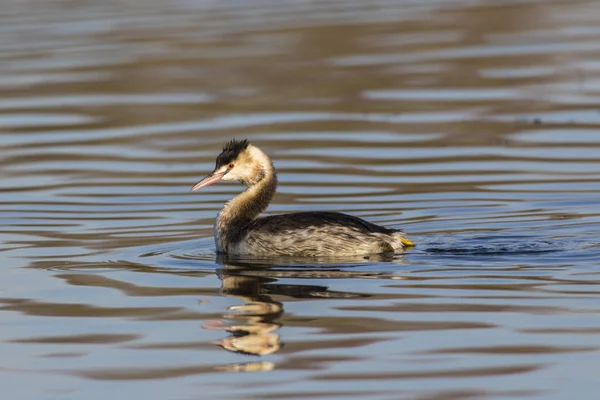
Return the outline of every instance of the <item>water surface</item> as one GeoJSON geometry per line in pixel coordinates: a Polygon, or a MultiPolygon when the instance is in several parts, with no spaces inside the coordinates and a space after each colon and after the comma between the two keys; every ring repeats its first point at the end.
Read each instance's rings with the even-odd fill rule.
{"type": "Polygon", "coordinates": [[[13,399],[104,399],[117,393],[126,398],[195,399],[339,399],[592,398],[599,388],[600,310],[599,244],[600,226],[600,4],[592,1],[431,1],[219,2],[122,2],[116,3],[14,2],[0,14],[0,259],[3,265],[0,283],[0,383],[13,399]],[[249,139],[272,155],[280,176],[279,192],[267,213],[318,210],[344,211],[383,225],[403,228],[418,247],[400,255],[340,260],[232,259],[215,256],[211,223],[222,204],[241,190],[236,184],[220,184],[189,194],[189,187],[210,170],[223,143],[233,137],[249,139]]]}

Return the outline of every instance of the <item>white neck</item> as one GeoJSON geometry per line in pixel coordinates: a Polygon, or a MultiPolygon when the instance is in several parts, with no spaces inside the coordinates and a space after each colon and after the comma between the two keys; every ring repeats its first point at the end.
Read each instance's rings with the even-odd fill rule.
{"type": "Polygon", "coordinates": [[[253,165],[257,171],[255,175],[248,180],[248,188],[237,196],[225,204],[223,208],[219,213],[215,222],[215,240],[218,252],[228,252],[229,245],[240,239],[243,232],[244,227],[267,208],[276,191],[277,179],[274,168],[268,156],[261,150],[254,146],[250,145],[247,150],[253,165]]]}

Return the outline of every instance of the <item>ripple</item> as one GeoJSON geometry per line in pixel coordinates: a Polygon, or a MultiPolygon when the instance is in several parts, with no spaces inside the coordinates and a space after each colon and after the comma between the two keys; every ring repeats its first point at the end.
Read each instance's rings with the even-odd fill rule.
{"type": "Polygon", "coordinates": [[[106,261],[97,263],[91,262],[87,263],[77,262],[62,262],[58,265],[51,263],[44,267],[46,269],[52,271],[80,272],[101,273],[107,273],[121,271],[125,269],[134,270],[140,267],[138,264],[130,262],[116,261],[106,261]]]}
{"type": "Polygon", "coordinates": [[[438,349],[433,351],[434,354],[540,354],[563,353],[595,351],[595,349],[587,347],[578,346],[566,347],[539,346],[531,345],[529,346],[507,346],[485,347],[474,347],[458,348],[438,349]]]}
{"type": "MultiPolygon", "coordinates": [[[[112,78],[112,74],[105,72],[93,71],[91,72],[75,72],[63,73],[59,72],[53,73],[39,73],[23,74],[23,73],[11,75],[12,74],[4,74],[0,75],[0,87],[16,88],[40,85],[72,83],[81,82],[94,82],[102,80],[108,81],[112,78]]],[[[0,102],[0,109],[10,109],[10,103],[5,100],[0,102]]],[[[20,99],[16,103],[24,101],[20,99]]],[[[33,103],[37,102],[32,100],[33,103]]]]}
{"type": "Polygon", "coordinates": [[[73,344],[84,343],[102,344],[121,343],[127,342],[139,339],[140,335],[128,335],[120,334],[122,335],[112,334],[88,334],[86,335],[56,336],[46,336],[27,338],[21,338],[11,341],[15,343],[69,343],[73,344]]]}
{"type": "Polygon", "coordinates": [[[470,242],[468,247],[452,247],[448,248],[438,247],[428,247],[425,251],[431,253],[437,254],[482,256],[485,255],[520,255],[527,256],[538,253],[550,253],[563,251],[566,249],[572,249],[573,243],[566,243],[563,241],[551,241],[547,240],[537,241],[533,241],[528,238],[521,239],[515,235],[507,238],[487,237],[471,237],[466,241],[470,242]],[[502,243],[493,243],[498,241],[502,243]]]}
{"type": "Polygon", "coordinates": [[[471,377],[476,376],[480,377],[485,376],[500,376],[516,374],[521,374],[527,372],[532,372],[538,370],[544,366],[533,364],[529,365],[516,367],[507,366],[509,367],[481,368],[476,370],[472,369],[437,370],[417,372],[381,372],[377,374],[368,373],[356,374],[341,374],[337,375],[329,374],[313,377],[318,380],[320,379],[336,381],[337,380],[378,380],[401,379],[447,378],[452,378],[471,377]]]}
{"type": "Polygon", "coordinates": [[[484,88],[486,89],[446,89],[416,90],[375,90],[367,91],[363,94],[366,98],[376,100],[402,100],[425,101],[448,101],[453,103],[459,101],[498,100],[505,100],[523,98],[523,94],[516,90],[504,89],[484,88]]]}
{"type": "Polygon", "coordinates": [[[164,2],[111,5],[12,2],[0,16],[0,85],[7,93],[0,101],[1,149],[0,249],[5,266],[0,284],[1,347],[6,391],[34,399],[74,393],[83,398],[98,396],[98,382],[112,390],[126,381],[129,392],[156,398],[194,398],[200,386],[215,398],[452,398],[569,398],[575,393],[595,393],[598,338],[599,167],[596,103],[600,92],[599,15],[593,2],[558,1],[549,8],[527,0],[500,7],[487,1],[369,2],[164,2]],[[273,157],[281,186],[266,214],[321,210],[343,211],[386,226],[403,229],[418,246],[401,254],[329,258],[235,257],[216,254],[212,225],[220,207],[243,189],[237,184],[223,184],[189,195],[189,185],[211,170],[225,139],[248,138],[273,157]]]}
{"type": "Polygon", "coordinates": [[[517,44],[497,45],[467,46],[457,47],[446,50],[438,50],[414,52],[367,55],[356,55],[334,58],[329,62],[338,67],[362,67],[404,63],[411,63],[436,60],[450,60],[477,59],[486,57],[493,58],[517,56],[546,55],[570,51],[579,54],[593,53],[598,49],[594,46],[595,40],[582,40],[575,43],[551,43],[517,44]]]}
{"type": "Polygon", "coordinates": [[[11,128],[34,127],[42,127],[68,125],[90,124],[98,120],[90,116],[62,114],[36,114],[30,113],[26,114],[20,113],[21,114],[0,115],[0,126],[11,128]]]}
{"type": "Polygon", "coordinates": [[[595,145],[600,143],[600,138],[598,135],[596,130],[578,129],[558,130],[551,130],[538,130],[519,133],[511,135],[511,138],[517,141],[529,143],[541,143],[545,144],[549,143],[565,145],[570,144],[584,144],[595,145]]]}
{"type": "Polygon", "coordinates": [[[52,108],[73,106],[82,107],[90,107],[104,105],[153,105],[176,104],[200,104],[212,102],[212,98],[209,94],[195,93],[173,93],[151,94],[104,94],[99,93],[73,96],[38,96],[30,98],[6,99],[0,100],[0,110],[17,110],[25,108],[52,108]]]}

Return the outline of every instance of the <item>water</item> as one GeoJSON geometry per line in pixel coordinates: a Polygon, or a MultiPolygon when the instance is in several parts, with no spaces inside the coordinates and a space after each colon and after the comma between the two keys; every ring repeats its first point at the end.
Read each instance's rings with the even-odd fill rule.
{"type": "Polygon", "coordinates": [[[9,2],[0,15],[0,255],[3,267],[0,282],[0,384],[11,399],[103,399],[107,397],[173,399],[338,399],[591,398],[598,389],[599,309],[600,159],[600,4],[592,1],[430,1],[224,2],[9,2]],[[402,227],[418,247],[398,256],[335,260],[233,259],[216,258],[211,224],[220,206],[241,188],[224,183],[189,194],[189,187],[210,170],[224,140],[247,137],[272,155],[282,184],[269,213],[311,210],[341,210],[390,227],[402,227]]]}

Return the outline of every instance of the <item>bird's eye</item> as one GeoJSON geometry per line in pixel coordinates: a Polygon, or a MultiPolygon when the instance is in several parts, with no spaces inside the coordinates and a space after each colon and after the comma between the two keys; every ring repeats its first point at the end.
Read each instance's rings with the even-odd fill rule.
{"type": "Polygon", "coordinates": [[[234,164],[232,163],[228,165],[229,170],[230,169],[234,168],[234,164]]]}

